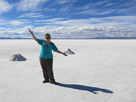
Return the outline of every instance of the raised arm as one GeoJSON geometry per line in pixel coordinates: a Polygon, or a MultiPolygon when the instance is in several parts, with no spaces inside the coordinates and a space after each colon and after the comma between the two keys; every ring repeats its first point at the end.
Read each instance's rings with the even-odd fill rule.
{"type": "Polygon", "coordinates": [[[32,30],[31,32],[30,28],[29,31],[31,34],[34,40],[37,41],[37,39],[34,35],[32,30]]]}

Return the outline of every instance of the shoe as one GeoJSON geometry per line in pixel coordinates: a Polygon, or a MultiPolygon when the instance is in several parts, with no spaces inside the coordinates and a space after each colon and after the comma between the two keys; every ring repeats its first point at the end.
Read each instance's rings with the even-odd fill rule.
{"type": "Polygon", "coordinates": [[[57,85],[57,82],[53,81],[50,81],[51,84],[57,85]]]}
{"type": "Polygon", "coordinates": [[[44,80],[43,83],[49,82],[49,80],[44,80]]]}

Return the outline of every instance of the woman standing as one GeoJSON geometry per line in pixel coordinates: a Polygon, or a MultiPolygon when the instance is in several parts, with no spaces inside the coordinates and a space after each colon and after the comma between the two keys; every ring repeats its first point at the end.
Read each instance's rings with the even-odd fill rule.
{"type": "Polygon", "coordinates": [[[63,56],[67,56],[66,54],[58,50],[58,49],[52,41],[51,43],[51,37],[49,33],[46,34],[45,37],[46,40],[38,39],[34,36],[33,31],[32,32],[29,28],[29,31],[31,34],[33,38],[37,43],[41,45],[41,50],[39,58],[40,59],[40,63],[42,68],[44,80],[43,83],[49,82],[53,84],[57,85],[57,84],[54,78],[53,69],[53,57],[52,50],[56,52],[65,55],[63,56]]]}

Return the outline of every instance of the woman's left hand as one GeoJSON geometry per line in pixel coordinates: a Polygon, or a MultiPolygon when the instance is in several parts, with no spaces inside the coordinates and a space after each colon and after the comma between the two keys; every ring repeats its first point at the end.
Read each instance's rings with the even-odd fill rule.
{"type": "Polygon", "coordinates": [[[62,54],[65,56],[67,56],[67,54],[65,53],[62,54]]]}

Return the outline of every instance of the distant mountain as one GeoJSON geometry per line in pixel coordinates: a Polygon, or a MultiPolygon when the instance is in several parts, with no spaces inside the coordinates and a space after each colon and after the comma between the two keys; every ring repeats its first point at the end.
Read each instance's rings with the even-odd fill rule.
{"type": "Polygon", "coordinates": [[[95,37],[93,38],[51,38],[54,39],[136,39],[136,36],[135,38],[133,37],[95,37]]]}
{"type": "MultiPolygon", "coordinates": [[[[136,39],[136,37],[95,37],[93,38],[51,38],[54,39],[136,39]]],[[[34,39],[32,38],[18,38],[20,37],[16,38],[6,37],[7,38],[3,37],[0,37],[0,39],[34,39]]],[[[45,38],[40,38],[43,39],[45,38]]]]}
{"type": "Polygon", "coordinates": [[[91,39],[136,39],[136,38],[132,37],[95,37],[93,38],[91,39]]]}
{"type": "Polygon", "coordinates": [[[6,37],[0,37],[0,39],[33,39],[31,38],[18,38],[20,37],[16,38],[6,37]]]}

